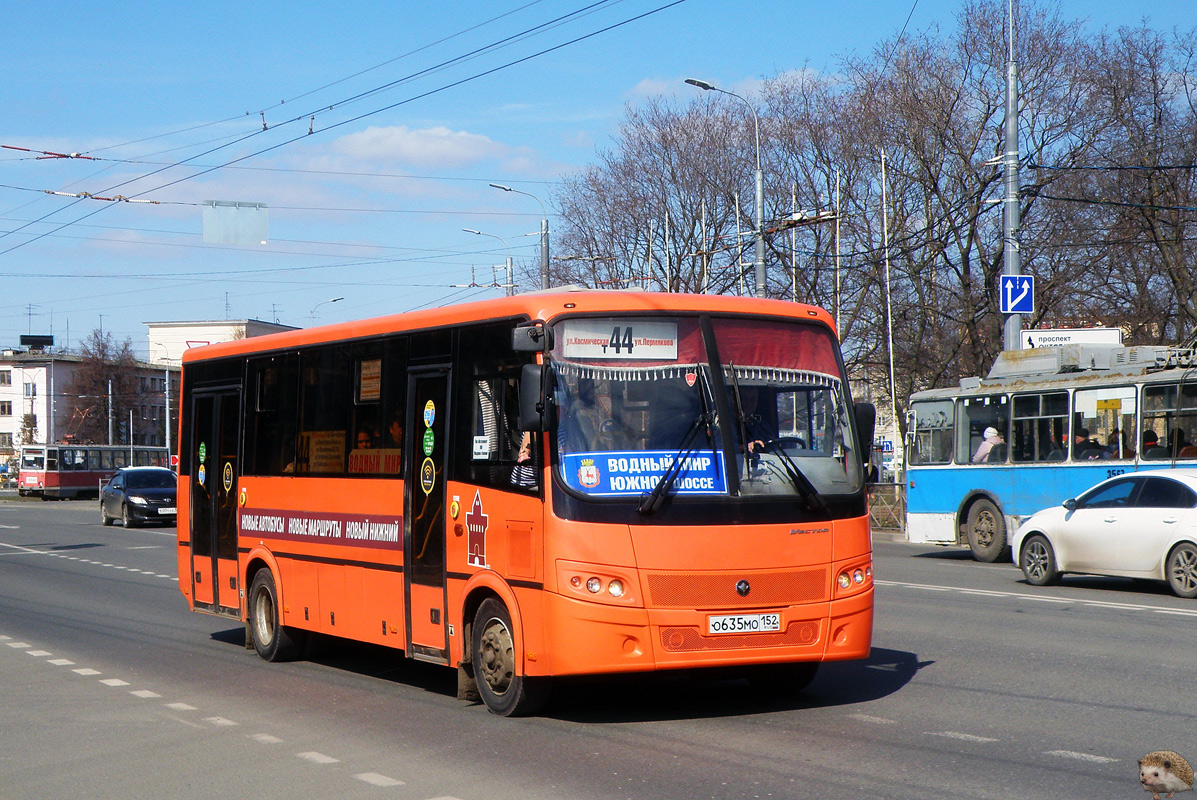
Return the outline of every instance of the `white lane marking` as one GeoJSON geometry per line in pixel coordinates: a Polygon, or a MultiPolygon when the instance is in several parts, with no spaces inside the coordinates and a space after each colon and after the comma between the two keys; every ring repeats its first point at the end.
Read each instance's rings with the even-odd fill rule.
{"type": "Polygon", "coordinates": [[[161,698],[161,695],[149,690],[136,690],[129,693],[140,698],[148,699],[161,698]]]}
{"type": "Polygon", "coordinates": [[[177,702],[166,704],[166,707],[178,711],[194,711],[198,710],[197,707],[181,702],[177,702]]]}
{"type": "Polygon", "coordinates": [[[1045,751],[1045,754],[1085,761],[1097,763],[1112,763],[1118,761],[1118,759],[1090,754],[1064,750],[1058,750],[1054,751],[1045,751]]]}
{"type": "Polygon", "coordinates": [[[20,530],[20,525],[14,525],[0,524],[0,529],[20,530]]]}
{"type": "Polygon", "coordinates": [[[999,741],[998,739],[973,735],[965,733],[953,731],[943,731],[941,732],[924,732],[924,735],[935,736],[980,743],[990,743],[999,741]]]}
{"type": "Polygon", "coordinates": [[[268,744],[275,744],[282,743],[283,740],[270,734],[261,733],[250,736],[250,738],[261,743],[268,744]]]}
{"type": "Polygon", "coordinates": [[[48,651],[42,650],[28,650],[25,654],[35,657],[44,657],[52,655],[52,653],[48,651]]]}
{"type": "Polygon", "coordinates": [[[28,643],[22,642],[9,642],[6,644],[10,647],[17,649],[22,649],[29,648],[33,646],[28,643]]]}
{"type": "Polygon", "coordinates": [[[1144,604],[1136,604],[1094,600],[1079,598],[1071,599],[1050,597],[1017,592],[967,589],[962,587],[936,586],[904,582],[876,580],[876,585],[937,591],[946,591],[964,594],[1062,603],[1069,604],[1074,603],[1088,607],[1129,611],[1138,611],[1143,610],[1183,616],[1197,616],[1197,610],[1177,609],[1144,604]]]}
{"type": "Polygon", "coordinates": [[[894,720],[867,715],[862,713],[849,714],[849,718],[855,719],[859,721],[875,724],[882,724],[889,725],[896,724],[896,720],[894,720]]]}
{"type": "Polygon", "coordinates": [[[105,679],[99,682],[112,687],[125,686],[131,685],[126,681],[119,679],[114,678],[112,679],[105,679]]]}
{"type": "Polygon", "coordinates": [[[205,721],[214,725],[226,727],[237,726],[237,722],[221,717],[220,716],[205,718],[205,721]]]}
{"type": "Polygon", "coordinates": [[[162,545],[148,545],[144,546],[133,546],[125,548],[127,550],[134,550],[157,549],[162,549],[162,545]]]}
{"type": "Polygon", "coordinates": [[[298,753],[295,755],[302,759],[318,764],[324,764],[339,763],[339,759],[314,751],[298,753]]]}
{"type": "Polygon", "coordinates": [[[12,637],[5,635],[0,635],[0,641],[6,641],[4,642],[10,641],[12,637]]]}
{"type": "Polygon", "coordinates": [[[76,663],[68,659],[62,658],[57,659],[52,659],[47,662],[51,664],[57,666],[65,666],[72,665],[76,663]]]}
{"type": "Polygon", "coordinates": [[[72,671],[82,676],[93,676],[102,674],[100,671],[89,668],[79,668],[72,671]]]}
{"type": "Polygon", "coordinates": [[[398,786],[405,785],[403,781],[398,780],[376,773],[362,773],[353,776],[357,779],[372,785],[382,787],[398,786]]]}

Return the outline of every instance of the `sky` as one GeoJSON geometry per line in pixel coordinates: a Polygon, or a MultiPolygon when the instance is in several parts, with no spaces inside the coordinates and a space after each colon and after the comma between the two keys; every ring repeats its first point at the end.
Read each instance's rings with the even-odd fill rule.
{"type": "MultiPolygon", "coordinates": [[[[0,26],[0,287],[0,349],[16,347],[22,334],[54,334],[58,349],[75,348],[96,329],[130,340],[138,356],[149,359],[145,322],[251,318],[304,327],[503,295],[494,270],[510,255],[517,264],[535,262],[543,204],[553,242],[553,197],[563,179],[594,163],[611,146],[627,109],[660,94],[685,102],[700,92],[682,81],[695,77],[750,96],[761,80],[796,69],[837,72],[844,57],[865,56],[900,32],[954,29],[961,0],[841,0],[837,3],[753,2],[722,0],[524,0],[312,3],[305,0],[195,3],[114,2],[7,3],[0,26]],[[264,204],[268,238],[243,245],[204,241],[204,203],[264,204]],[[500,183],[524,194],[491,188],[500,183]]],[[[1194,0],[1059,0],[1060,13],[1094,31],[1142,23],[1163,31],[1197,27],[1194,0]]]]}

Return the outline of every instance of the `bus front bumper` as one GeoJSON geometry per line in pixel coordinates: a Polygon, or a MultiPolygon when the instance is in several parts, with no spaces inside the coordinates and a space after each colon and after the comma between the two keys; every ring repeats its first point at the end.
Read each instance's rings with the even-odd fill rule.
{"type": "Polygon", "coordinates": [[[551,657],[527,664],[530,674],[572,675],[633,672],[802,661],[851,660],[869,656],[873,613],[873,588],[840,600],[767,609],[782,616],[779,632],[708,634],[708,618],[721,612],[668,609],[645,609],[584,602],[554,594],[545,594],[546,641],[552,643],[551,657]]]}

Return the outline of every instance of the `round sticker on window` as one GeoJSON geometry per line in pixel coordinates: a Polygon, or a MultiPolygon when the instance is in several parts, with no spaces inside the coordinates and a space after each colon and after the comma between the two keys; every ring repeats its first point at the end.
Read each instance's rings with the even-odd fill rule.
{"type": "Polygon", "coordinates": [[[430,429],[435,419],[435,405],[432,400],[428,400],[423,411],[423,420],[426,427],[430,429]]]}
{"type": "Polygon", "coordinates": [[[200,486],[206,486],[206,466],[201,463],[198,469],[197,474],[197,480],[200,486]]]}
{"type": "Polygon", "coordinates": [[[232,487],[234,474],[233,470],[233,466],[231,462],[226,462],[223,469],[222,475],[224,488],[226,492],[230,491],[232,487]]]}
{"type": "Polygon", "coordinates": [[[206,461],[206,442],[200,442],[198,449],[198,459],[200,464],[204,464],[206,461]]]}
{"type": "Polygon", "coordinates": [[[426,495],[430,494],[435,484],[435,466],[431,458],[426,458],[422,463],[420,471],[420,475],[421,487],[426,495]]]}
{"type": "Polygon", "coordinates": [[[422,443],[423,451],[426,456],[431,456],[434,448],[435,440],[434,434],[431,429],[427,429],[424,433],[422,443]]]}

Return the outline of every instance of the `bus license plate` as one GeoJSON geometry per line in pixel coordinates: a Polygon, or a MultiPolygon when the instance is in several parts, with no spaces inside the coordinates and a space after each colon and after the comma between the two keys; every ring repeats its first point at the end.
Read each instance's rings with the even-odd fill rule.
{"type": "Polygon", "coordinates": [[[780,613],[764,613],[760,614],[708,616],[708,634],[714,634],[776,632],[780,631],[780,613]]]}
{"type": "Polygon", "coordinates": [[[172,516],[177,514],[177,508],[173,507],[161,507],[157,509],[159,515],[172,515],[172,516]]]}

